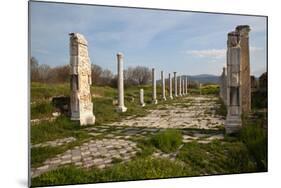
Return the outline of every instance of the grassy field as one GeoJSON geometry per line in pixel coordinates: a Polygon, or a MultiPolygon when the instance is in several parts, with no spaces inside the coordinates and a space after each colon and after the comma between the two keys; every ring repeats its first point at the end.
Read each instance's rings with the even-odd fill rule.
{"type": "MultiPolygon", "coordinates": [[[[142,150],[133,160],[125,163],[118,161],[111,167],[102,170],[93,168],[86,170],[69,165],[47,173],[32,179],[32,186],[86,183],[147,179],[164,178],[186,176],[198,176],[214,174],[224,174],[267,171],[267,132],[262,127],[264,117],[260,116],[256,121],[246,117],[243,118],[243,128],[239,134],[227,136],[221,141],[215,140],[206,144],[202,144],[195,142],[182,144],[182,130],[170,129],[142,139],[134,140],[142,150]],[[178,152],[177,158],[173,161],[167,159],[153,158],[152,153],[157,150],[160,150],[165,153],[169,153],[178,152]]],[[[127,87],[125,90],[125,104],[128,108],[127,112],[121,114],[116,112],[113,102],[117,99],[117,89],[109,87],[95,86],[91,87],[96,123],[94,127],[101,126],[105,126],[109,123],[119,121],[129,116],[144,116],[157,106],[151,104],[152,87],[148,86],[141,86],[127,87]],[[139,104],[139,89],[144,88],[146,106],[143,109],[139,104]]],[[[36,144],[57,139],[73,136],[77,141],[58,147],[31,148],[31,163],[32,167],[39,166],[45,160],[56,155],[83,143],[91,139],[101,139],[103,136],[92,136],[88,134],[87,127],[82,127],[76,122],[70,121],[68,117],[62,116],[51,122],[43,121],[36,125],[31,125],[31,143],[36,144]]],[[[69,96],[69,84],[63,84],[49,85],[37,83],[31,83],[31,119],[49,117],[50,118],[55,109],[51,104],[51,97],[56,96],[69,96]]],[[[210,86],[202,86],[201,95],[217,95],[219,90],[218,86],[212,85],[210,86]]],[[[215,109],[218,115],[226,116],[226,109],[221,100],[217,102],[221,104],[220,109],[215,109]]],[[[171,100],[163,101],[159,100],[159,104],[179,103],[182,99],[179,98],[172,101],[171,100]]],[[[190,89],[191,95],[197,95],[201,92],[197,89],[190,89]]],[[[158,96],[161,96],[161,88],[157,87],[158,96]]],[[[202,132],[214,132],[211,130],[201,130],[202,132]]]]}

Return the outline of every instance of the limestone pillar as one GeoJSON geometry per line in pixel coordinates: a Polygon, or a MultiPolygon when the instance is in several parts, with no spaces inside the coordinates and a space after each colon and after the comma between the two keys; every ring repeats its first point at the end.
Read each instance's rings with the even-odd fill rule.
{"type": "Polygon", "coordinates": [[[152,68],[152,90],[153,88],[152,97],[152,102],[153,104],[157,104],[158,103],[157,98],[157,92],[156,88],[157,90],[156,85],[156,75],[155,70],[156,69],[152,68]]]}
{"type": "Polygon", "coordinates": [[[220,79],[220,96],[224,103],[225,105],[227,102],[227,88],[226,73],[225,69],[227,68],[223,67],[223,71],[221,76],[220,79]]]}
{"type": "Polygon", "coordinates": [[[90,92],[91,78],[91,66],[90,59],[88,53],[88,44],[84,36],[78,33],[70,33],[70,67],[71,65],[70,72],[70,85],[71,89],[70,100],[70,112],[71,120],[75,120],[79,121],[81,126],[95,123],[95,117],[93,114],[93,109],[92,96],[90,92]]]}
{"type": "Polygon", "coordinates": [[[174,72],[174,97],[177,97],[177,78],[176,73],[178,72],[174,72]]]}
{"type": "Polygon", "coordinates": [[[185,92],[185,80],[183,76],[182,83],[182,94],[184,97],[186,93],[185,92]]]}
{"type": "Polygon", "coordinates": [[[127,110],[127,109],[124,104],[124,77],[123,72],[124,74],[123,67],[123,54],[121,53],[117,53],[117,61],[118,77],[118,105],[116,110],[118,111],[116,112],[126,112],[127,110]]]}
{"type": "Polygon", "coordinates": [[[172,99],[173,99],[172,92],[172,78],[170,72],[169,75],[169,98],[172,99]]]}
{"type": "Polygon", "coordinates": [[[142,89],[140,89],[140,104],[143,108],[145,106],[144,99],[144,90],[142,89]]]}
{"type": "Polygon", "coordinates": [[[181,85],[182,87],[181,76],[179,76],[179,77],[179,96],[182,96],[182,88],[181,85]]]}
{"type": "Polygon", "coordinates": [[[249,52],[250,54],[249,47],[249,37],[250,27],[247,25],[241,25],[236,27],[236,32],[238,32],[240,40],[240,45],[241,49],[240,56],[241,59],[240,64],[240,79],[241,87],[240,85],[241,90],[241,94],[242,112],[245,113],[249,113],[251,110],[251,87],[250,68],[250,57],[249,52]]]}
{"type": "Polygon", "coordinates": [[[240,40],[239,33],[235,31],[233,32],[228,33],[227,48],[227,112],[227,116],[225,125],[226,133],[234,133],[238,131],[241,127],[242,123],[241,118],[241,104],[240,71],[241,55],[240,40]]]}
{"type": "Polygon", "coordinates": [[[165,80],[164,71],[161,71],[161,75],[162,89],[162,100],[166,100],[165,91],[165,80]]]}
{"type": "Polygon", "coordinates": [[[200,95],[202,95],[202,84],[200,82],[199,85],[200,95]]]}
{"type": "Polygon", "coordinates": [[[186,96],[188,93],[188,80],[186,75],[185,79],[186,85],[185,84],[186,90],[186,96]]]}

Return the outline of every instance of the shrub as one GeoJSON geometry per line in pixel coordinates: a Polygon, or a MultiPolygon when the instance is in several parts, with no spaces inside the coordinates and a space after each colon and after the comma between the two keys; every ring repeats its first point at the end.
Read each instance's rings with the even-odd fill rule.
{"type": "Polygon", "coordinates": [[[180,131],[179,130],[175,130],[169,129],[163,132],[158,133],[151,138],[151,142],[154,146],[162,151],[167,153],[170,152],[176,151],[178,147],[179,147],[182,142],[182,135],[180,131]]]}

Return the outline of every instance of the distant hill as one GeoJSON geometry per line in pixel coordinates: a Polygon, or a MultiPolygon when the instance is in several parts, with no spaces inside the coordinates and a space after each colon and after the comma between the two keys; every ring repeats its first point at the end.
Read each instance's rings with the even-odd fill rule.
{"type": "Polygon", "coordinates": [[[201,74],[199,75],[187,75],[188,79],[194,81],[196,81],[202,83],[213,83],[218,84],[219,82],[219,76],[207,74],[201,74]]]}

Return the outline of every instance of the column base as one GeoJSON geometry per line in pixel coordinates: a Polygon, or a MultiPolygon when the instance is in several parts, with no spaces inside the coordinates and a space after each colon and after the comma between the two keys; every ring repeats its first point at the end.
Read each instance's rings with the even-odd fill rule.
{"type": "Polygon", "coordinates": [[[163,97],[162,100],[166,101],[167,100],[166,97],[163,97]]]}
{"type": "Polygon", "coordinates": [[[227,134],[230,134],[239,132],[239,131],[242,127],[242,121],[240,117],[241,116],[227,116],[227,118],[225,124],[225,129],[227,134]]]}
{"type": "Polygon", "coordinates": [[[158,103],[157,99],[153,100],[152,99],[152,104],[158,104],[158,103]]]}
{"type": "Polygon", "coordinates": [[[140,105],[142,106],[140,107],[145,107],[147,105],[144,103],[140,105]]]}
{"type": "Polygon", "coordinates": [[[127,110],[128,109],[124,106],[118,106],[116,109],[117,112],[126,112],[127,110]]]}
{"type": "Polygon", "coordinates": [[[95,124],[95,117],[96,116],[92,115],[88,114],[90,115],[86,115],[82,117],[80,117],[80,125],[83,126],[87,125],[91,125],[95,124]]]}
{"type": "Polygon", "coordinates": [[[168,97],[171,99],[173,99],[173,97],[171,96],[168,97]]]}

